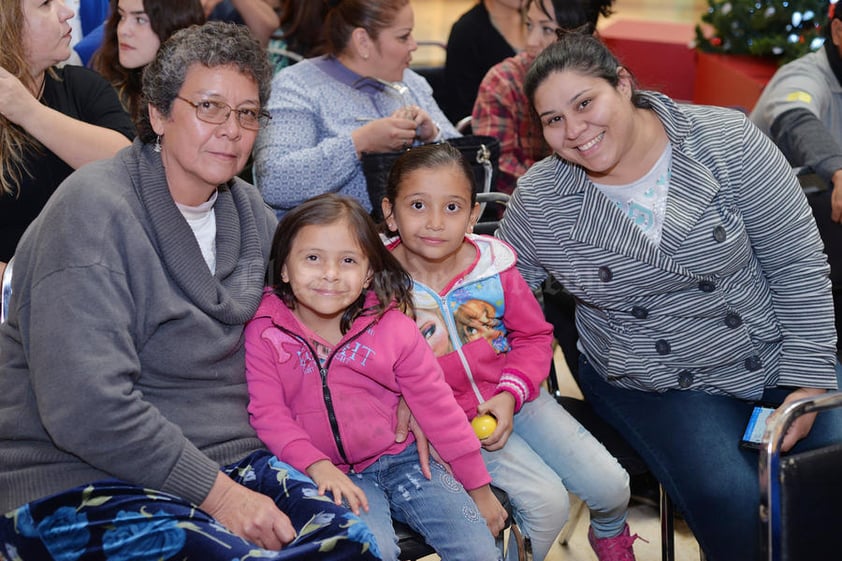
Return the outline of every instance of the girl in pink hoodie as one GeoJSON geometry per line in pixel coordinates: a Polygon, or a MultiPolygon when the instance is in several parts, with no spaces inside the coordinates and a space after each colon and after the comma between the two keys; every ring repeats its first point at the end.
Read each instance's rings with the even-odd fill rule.
{"type": "Polygon", "coordinates": [[[252,425],[272,453],[314,479],[322,496],[329,493],[337,504],[344,502],[373,529],[382,559],[397,559],[398,547],[392,524],[392,517],[418,530],[443,559],[488,561],[499,558],[492,534],[499,534],[507,515],[489,488],[490,477],[481,458],[479,442],[452,393],[435,358],[413,321],[401,311],[411,309],[411,279],[382,243],[367,212],[351,198],[329,193],[309,200],[287,213],[277,228],[271,252],[270,285],[245,334],[246,363],[252,425]],[[443,460],[448,462],[456,479],[434,462],[430,479],[423,477],[414,438],[395,443],[396,412],[402,396],[443,460]]]}

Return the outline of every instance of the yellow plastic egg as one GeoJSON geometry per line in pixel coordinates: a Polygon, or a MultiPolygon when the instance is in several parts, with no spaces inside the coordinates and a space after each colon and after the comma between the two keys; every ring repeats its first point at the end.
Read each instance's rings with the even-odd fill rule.
{"type": "Polygon", "coordinates": [[[491,435],[497,426],[497,422],[495,417],[489,414],[483,414],[475,417],[471,422],[471,424],[475,432],[479,439],[484,439],[491,435]]]}

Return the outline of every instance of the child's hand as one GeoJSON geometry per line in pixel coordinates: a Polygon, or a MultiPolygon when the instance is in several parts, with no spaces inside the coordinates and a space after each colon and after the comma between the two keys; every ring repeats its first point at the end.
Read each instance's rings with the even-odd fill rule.
{"type": "Polygon", "coordinates": [[[347,502],[350,509],[359,516],[361,506],[368,513],[369,507],[365,493],[351,481],[349,477],[327,460],[320,460],[310,465],[306,471],[318,486],[319,495],[325,495],[326,490],[333,494],[335,504],[341,505],[343,497],[347,502]]]}
{"type": "Polygon", "coordinates": [[[515,402],[514,397],[509,392],[503,391],[478,406],[477,411],[479,415],[489,413],[497,419],[497,427],[491,435],[481,441],[483,448],[490,451],[499,450],[505,445],[513,429],[513,421],[515,402]]]}
{"type": "Polygon", "coordinates": [[[493,536],[497,537],[504,527],[508,514],[492,491],[488,484],[468,492],[476,504],[480,512],[485,519],[489,529],[493,536]]]}

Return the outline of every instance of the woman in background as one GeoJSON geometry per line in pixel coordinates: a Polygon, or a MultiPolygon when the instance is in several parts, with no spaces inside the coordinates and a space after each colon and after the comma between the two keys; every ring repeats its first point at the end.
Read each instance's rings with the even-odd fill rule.
{"type": "Polygon", "coordinates": [[[368,211],[372,210],[361,162],[362,153],[396,151],[421,143],[460,136],[434,101],[429,83],[409,68],[412,54],[418,47],[413,36],[414,16],[409,0],[332,0],[325,25],[328,55],[306,60],[276,73],[267,110],[272,114],[272,122],[260,131],[255,148],[254,163],[255,182],[267,203],[280,215],[313,196],[326,192],[346,194],[358,200],[368,211]]]}
{"type": "Polygon", "coordinates": [[[324,32],[324,21],[328,6],[326,2],[307,0],[284,0],[280,10],[280,28],[269,41],[270,56],[276,71],[298,62],[289,57],[276,54],[270,50],[274,47],[287,50],[304,58],[310,58],[324,54],[325,45],[324,32]]]}
{"type": "Polygon", "coordinates": [[[70,56],[71,29],[68,22],[74,13],[61,2],[44,3],[39,0],[7,0],[0,3],[0,95],[0,239],[0,274],[11,257],[23,232],[39,213],[58,186],[73,170],[92,161],[111,157],[120,149],[129,145],[136,131],[112,87],[98,73],[76,66],[56,66],[70,56]]]}
{"type": "Polygon", "coordinates": [[[92,59],[92,67],[112,83],[120,96],[121,101],[135,123],[145,114],[146,108],[142,96],[142,72],[146,65],[153,60],[159,48],[175,31],[191,25],[204,23],[205,19],[200,0],[111,0],[110,14],[105,23],[103,43],[92,59]]]}
{"type": "Polygon", "coordinates": [[[476,5],[458,19],[452,26],[446,46],[445,77],[448,92],[443,103],[446,113],[451,120],[456,122],[470,114],[482,79],[493,65],[521,51],[526,46],[526,32],[523,19],[523,0],[480,0],[476,5]]]}

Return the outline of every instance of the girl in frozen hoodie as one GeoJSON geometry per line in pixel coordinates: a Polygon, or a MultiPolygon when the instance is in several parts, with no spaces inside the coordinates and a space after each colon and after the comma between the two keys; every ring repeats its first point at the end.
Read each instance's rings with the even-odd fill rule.
{"type": "Polygon", "coordinates": [[[631,537],[626,519],[629,491],[628,474],[602,445],[540,386],[548,374],[552,355],[552,331],[529,287],[517,270],[514,250],[499,239],[470,233],[479,215],[472,170],[459,151],[446,144],[416,147],[399,157],[391,170],[382,207],[389,232],[400,234],[387,244],[392,253],[413,277],[415,318],[419,329],[434,350],[460,405],[469,418],[491,413],[498,420],[494,432],[482,440],[484,458],[495,485],[508,493],[518,526],[530,537],[535,561],[543,560],[569,515],[568,488],[588,505],[592,519],[588,538],[600,561],[634,561],[631,537]]]}
{"type": "Polygon", "coordinates": [[[401,310],[411,310],[411,279],[382,243],[368,213],[352,198],[328,193],[309,200],[287,213],[277,228],[271,252],[270,285],[245,335],[250,420],[264,444],[281,459],[306,473],[318,484],[320,496],[329,493],[337,504],[344,502],[372,528],[383,560],[397,560],[398,550],[392,517],[418,530],[443,559],[488,561],[499,558],[493,537],[503,528],[506,513],[489,488],[490,477],[484,465],[478,441],[446,382],[434,355],[415,325],[401,310]],[[396,413],[402,396],[443,460],[449,464],[458,482],[441,466],[434,463],[430,480],[422,475],[417,448],[411,436],[401,443],[395,442],[396,413]]]}

